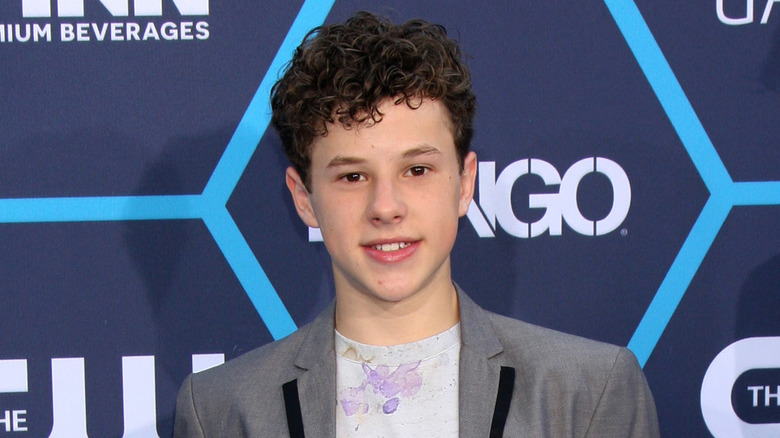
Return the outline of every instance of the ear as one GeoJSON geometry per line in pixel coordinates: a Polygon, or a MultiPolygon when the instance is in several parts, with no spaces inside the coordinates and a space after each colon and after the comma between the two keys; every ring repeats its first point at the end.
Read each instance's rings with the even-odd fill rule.
{"type": "Polygon", "coordinates": [[[311,194],[305,186],[298,172],[292,167],[288,167],[286,171],[286,184],[291,194],[297,212],[304,223],[310,227],[319,227],[312,205],[311,198],[311,194]]]}
{"type": "Polygon", "coordinates": [[[475,186],[475,182],[477,173],[477,159],[476,154],[472,151],[467,154],[464,160],[463,170],[460,177],[461,181],[460,180],[461,185],[459,203],[459,216],[463,216],[468,212],[469,206],[473,198],[475,186]]]}

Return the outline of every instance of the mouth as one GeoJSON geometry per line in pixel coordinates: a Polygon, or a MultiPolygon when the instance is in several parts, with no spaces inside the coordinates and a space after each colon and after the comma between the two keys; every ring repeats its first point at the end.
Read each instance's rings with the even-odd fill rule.
{"type": "Polygon", "coordinates": [[[387,252],[391,252],[406,248],[413,244],[410,242],[394,242],[392,243],[386,243],[382,244],[370,245],[370,247],[378,251],[387,252]]]}
{"type": "Polygon", "coordinates": [[[405,238],[395,238],[399,240],[391,239],[370,242],[363,246],[368,256],[374,260],[383,264],[390,263],[395,263],[403,261],[411,257],[418,249],[420,245],[420,240],[408,240],[405,238]]]}

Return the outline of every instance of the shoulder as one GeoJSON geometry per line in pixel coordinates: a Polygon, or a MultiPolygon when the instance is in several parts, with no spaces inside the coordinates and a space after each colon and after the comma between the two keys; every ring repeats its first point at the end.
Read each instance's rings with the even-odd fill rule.
{"type": "Polygon", "coordinates": [[[221,436],[241,436],[241,431],[237,429],[249,418],[255,419],[251,427],[262,430],[261,436],[276,436],[279,425],[271,419],[284,417],[282,384],[298,377],[301,372],[294,364],[310,326],[305,326],[284,339],[260,347],[216,367],[192,374],[185,379],[178,394],[174,429],[176,437],[221,436]]]}
{"type": "Polygon", "coordinates": [[[625,348],[564,333],[531,324],[485,310],[471,300],[465,292],[458,288],[461,317],[462,348],[479,355],[485,355],[496,360],[503,365],[519,368],[533,377],[537,375],[542,376],[547,373],[556,373],[563,377],[582,377],[583,373],[597,375],[609,374],[615,366],[622,367],[639,368],[633,355],[625,348]]]}
{"type": "Polygon", "coordinates": [[[224,407],[233,405],[238,402],[261,395],[271,397],[276,394],[283,383],[294,379],[301,373],[294,364],[310,326],[304,326],[287,337],[252,350],[213,368],[191,374],[184,383],[181,392],[188,392],[197,407],[218,406],[224,407]]]}
{"type": "Polygon", "coordinates": [[[302,371],[332,351],[333,347],[333,303],[313,321],[303,326],[285,338],[265,345],[250,351],[219,366],[192,375],[192,392],[208,394],[211,398],[215,393],[223,392],[233,394],[248,391],[250,387],[260,390],[278,388],[283,384],[298,377],[302,371]]]}
{"type": "Polygon", "coordinates": [[[643,373],[633,353],[626,348],[549,329],[488,312],[489,319],[503,347],[502,362],[513,363],[522,369],[522,373],[528,378],[542,382],[551,379],[574,390],[579,389],[599,392],[603,390],[610,380],[618,380],[631,385],[645,385],[643,373]]]}
{"type": "Polygon", "coordinates": [[[547,365],[565,368],[574,367],[581,369],[609,371],[616,363],[621,366],[630,365],[634,356],[626,348],[565,333],[531,324],[493,313],[487,312],[490,321],[504,349],[505,354],[533,363],[537,366],[547,365]]]}
{"type": "Polygon", "coordinates": [[[309,328],[303,327],[287,337],[277,341],[261,346],[216,367],[197,373],[193,374],[193,386],[197,386],[197,389],[209,389],[209,394],[214,390],[231,391],[251,383],[256,386],[258,378],[265,382],[282,380],[290,376],[287,381],[295,377],[290,375],[290,369],[294,367],[294,361],[299,351],[306,332],[309,328]]]}
{"type": "MultiPolygon", "coordinates": [[[[293,379],[295,351],[300,344],[301,333],[299,331],[282,340],[260,347],[219,366],[188,376],[182,384],[177,397],[174,431],[174,437],[243,436],[240,428],[247,418],[259,418],[265,420],[253,423],[253,427],[263,428],[274,423],[266,420],[270,418],[279,418],[283,415],[280,389],[281,383],[293,379]]],[[[269,430],[264,432],[268,436],[272,436],[273,432],[269,430]]]]}
{"type": "Polygon", "coordinates": [[[587,431],[587,436],[658,437],[657,419],[654,402],[641,367],[632,352],[626,348],[548,329],[488,312],[488,317],[503,348],[502,353],[496,357],[504,366],[512,366],[517,372],[515,389],[519,400],[526,400],[522,406],[524,421],[548,431],[551,436],[569,436],[568,431],[587,431]]]}

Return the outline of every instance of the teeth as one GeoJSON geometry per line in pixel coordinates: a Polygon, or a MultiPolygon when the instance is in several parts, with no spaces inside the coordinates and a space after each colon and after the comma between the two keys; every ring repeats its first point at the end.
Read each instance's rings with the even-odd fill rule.
{"type": "Polygon", "coordinates": [[[379,245],[375,245],[373,248],[380,251],[387,252],[394,251],[405,248],[411,245],[411,243],[401,242],[395,242],[397,243],[392,243],[379,245]]]}

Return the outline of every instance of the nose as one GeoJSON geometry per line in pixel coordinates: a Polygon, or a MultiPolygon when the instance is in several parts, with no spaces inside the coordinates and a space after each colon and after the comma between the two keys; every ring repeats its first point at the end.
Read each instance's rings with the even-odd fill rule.
{"type": "Polygon", "coordinates": [[[400,189],[397,182],[390,178],[385,179],[375,179],[368,207],[368,215],[372,223],[376,225],[393,224],[400,222],[407,213],[407,207],[400,189]]]}

